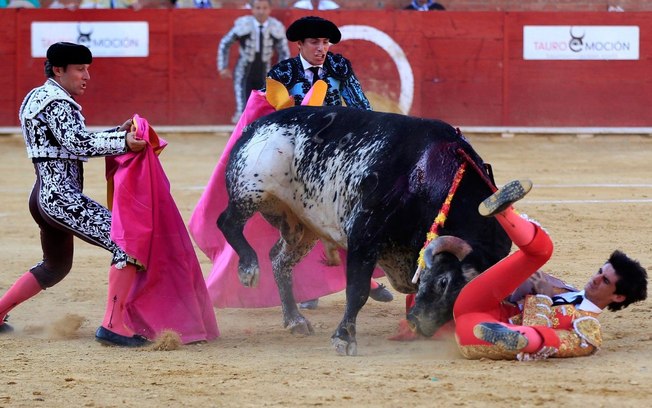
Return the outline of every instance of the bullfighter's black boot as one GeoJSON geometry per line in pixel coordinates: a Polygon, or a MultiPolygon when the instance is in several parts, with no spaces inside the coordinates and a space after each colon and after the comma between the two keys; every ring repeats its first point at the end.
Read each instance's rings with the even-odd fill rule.
{"type": "Polygon", "coordinates": [[[101,326],[96,331],[95,340],[104,345],[109,346],[132,347],[144,347],[152,343],[145,337],[140,335],[124,336],[113,332],[101,326]]]}
{"type": "Polygon", "coordinates": [[[507,183],[493,194],[487,198],[479,205],[478,210],[481,215],[487,217],[495,216],[509,207],[515,202],[523,198],[532,188],[532,181],[525,179],[527,180],[514,180],[507,183]]]}
{"type": "Polygon", "coordinates": [[[0,324],[0,334],[3,334],[13,332],[13,327],[7,323],[8,317],[8,315],[2,319],[2,324],[0,324]]]}
{"type": "Polygon", "coordinates": [[[521,333],[498,323],[488,322],[484,323],[479,323],[474,327],[473,332],[476,338],[502,347],[507,350],[521,350],[528,345],[528,339],[521,333]]]}
{"type": "Polygon", "coordinates": [[[369,297],[376,301],[381,302],[391,302],[393,299],[393,295],[383,284],[379,283],[377,287],[370,290],[369,297]]]}

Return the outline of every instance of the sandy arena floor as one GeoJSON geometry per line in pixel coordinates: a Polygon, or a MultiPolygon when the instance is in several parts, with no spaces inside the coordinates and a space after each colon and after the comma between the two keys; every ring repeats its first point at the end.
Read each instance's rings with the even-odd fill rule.
{"type": "MultiPolygon", "coordinates": [[[[92,339],[103,313],[109,254],[77,240],[74,268],[64,281],[20,306],[10,314],[16,333],[0,338],[0,407],[150,407],[173,406],[210,407],[314,406],[397,407],[490,407],[551,406],[644,407],[652,402],[652,334],[650,330],[652,304],[649,300],[618,313],[604,312],[604,346],[595,357],[534,362],[464,361],[451,341],[394,342],[386,339],[394,332],[405,308],[402,294],[391,304],[368,303],[358,317],[358,357],[338,357],[330,346],[330,337],[343,312],[343,292],[322,299],[319,309],[306,312],[317,333],[310,337],[294,337],[283,329],[280,308],[253,310],[215,310],[222,338],[209,344],[185,346],[173,351],[134,350],[102,347],[92,339]]],[[[477,135],[470,139],[484,159],[493,164],[497,183],[501,184],[516,177],[531,177],[536,187],[517,208],[542,222],[554,240],[557,249],[546,269],[581,287],[613,249],[621,248],[652,271],[652,245],[650,215],[652,211],[652,138],[641,136],[599,136],[587,139],[570,136],[518,136],[512,139],[477,135]]],[[[20,136],[0,137],[0,265],[0,293],[41,257],[37,230],[25,204],[33,181],[33,171],[20,136]]],[[[173,194],[186,222],[210,175],[226,139],[223,135],[175,135],[164,135],[170,143],[160,158],[172,183],[173,194]]],[[[86,167],[86,193],[104,202],[103,160],[94,159],[86,167]]],[[[198,252],[205,274],[211,269],[207,259],[198,252]]]]}

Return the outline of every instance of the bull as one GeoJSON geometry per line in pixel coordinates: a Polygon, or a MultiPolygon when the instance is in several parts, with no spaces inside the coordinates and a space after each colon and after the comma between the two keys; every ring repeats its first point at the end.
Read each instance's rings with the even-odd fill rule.
{"type": "MultiPolygon", "coordinates": [[[[478,204],[496,189],[483,161],[459,131],[442,121],[340,107],[294,107],[265,116],[246,127],[231,153],[226,170],[226,182],[229,204],[216,223],[239,257],[239,280],[246,286],[256,285],[260,271],[256,254],[242,233],[246,222],[257,211],[280,232],[280,238],[270,252],[275,280],[280,294],[284,324],[292,333],[313,334],[313,327],[297,308],[292,289],[292,268],[321,240],[326,248],[343,248],[347,250],[346,269],[346,305],[343,317],[331,338],[333,346],[339,355],[357,355],[356,318],[369,296],[369,282],[376,264],[382,268],[394,290],[405,294],[416,293],[415,304],[408,316],[409,323],[421,334],[429,336],[452,317],[453,304],[462,287],[477,274],[507,255],[512,243],[493,218],[484,218],[477,213],[478,204]],[[442,217],[441,209],[448,205],[448,210],[425,254],[420,256],[428,233],[437,216],[442,217]],[[463,163],[466,167],[449,204],[447,198],[463,163]],[[426,265],[413,281],[419,259],[426,265]]],[[[328,257],[335,256],[339,252],[326,250],[328,257]]]]}

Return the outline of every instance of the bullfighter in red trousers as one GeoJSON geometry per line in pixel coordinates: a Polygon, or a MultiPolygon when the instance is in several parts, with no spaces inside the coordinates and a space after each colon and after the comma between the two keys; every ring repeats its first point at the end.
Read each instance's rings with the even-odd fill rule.
{"type": "Polygon", "coordinates": [[[582,291],[574,290],[537,271],[552,256],[553,246],[548,234],[538,225],[523,217],[513,209],[512,203],[524,197],[533,186],[529,180],[516,180],[507,184],[479,205],[480,215],[489,217],[494,216],[519,249],[482,273],[463,288],[455,304],[454,311],[457,343],[463,356],[470,359],[484,358],[529,360],[553,357],[570,357],[591,355],[597,351],[602,343],[601,327],[597,318],[605,307],[615,312],[647,297],[647,272],[639,263],[616,250],[589,280],[582,291]],[[508,301],[526,291],[524,300],[514,303],[508,301]]]}

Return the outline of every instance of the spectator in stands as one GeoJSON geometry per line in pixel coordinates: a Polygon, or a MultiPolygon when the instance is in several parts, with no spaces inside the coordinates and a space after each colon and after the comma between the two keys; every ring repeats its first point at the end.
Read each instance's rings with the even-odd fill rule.
{"type": "Polygon", "coordinates": [[[7,8],[40,8],[40,4],[39,0],[9,0],[7,4],[6,5],[7,8]]]}
{"type": "Polygon", "coordinates": [[[252,0],[251,5],[252,14],[237,18],[232,28],[220,41],[217,54],[217,68],[221,78],[233,78],[234,91],[236,103],[236,110],[232,118],[232,123],[237,123],[244,108],[251,91],[264,88],[266,74],[270,68],[274,51],[275,49],[279,60],[284,60],[290,55],[287,41],[285,37],[285,27],[280,21],[270,16],[271,10],[271,0],[252,0]],[[233,72],[228,68],[230,47],[237,41],[239,45],[239,56],[233,72]]]}
{"type": "Polygon", "coordinates": [[[412,0],[411,4],[403,8],[406,10],[426,11],[437,10],[445,10],[445,7],[434,0],[412,0]]]}
{"type": "Polygon", "coordinates": [[[138,0],[82,0],[79,8],[86,9],[97,9],[120,8],[130,8],[138,0]]]}
{"type": "Polygon", "coordinates": [[[135,10],[140,10],[145,8],[149,9],[168,8],[174,7],[175,2],[168,0],[81,0],[81,4],[79,8],[86,9],[105,9],[109,8],[116,9],[125,9],[127,8],[135,10]]]}
{"type": "Polygon", "coordinates": [[[341,7],[335,2],[331,0],[301,0],[294,3],[292,7],[296,9],[317,10],[333,10],[341,7]]]}
{"type": "Polygon", "coordinates": [[[48,8],[53,9],[62,9],[75,10],[79,8],[80,6],[81,1],[79,0],[53,0],[55,1],[51,2],[48,8]]]}

